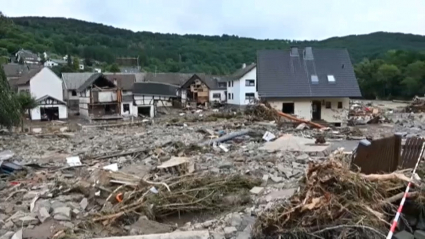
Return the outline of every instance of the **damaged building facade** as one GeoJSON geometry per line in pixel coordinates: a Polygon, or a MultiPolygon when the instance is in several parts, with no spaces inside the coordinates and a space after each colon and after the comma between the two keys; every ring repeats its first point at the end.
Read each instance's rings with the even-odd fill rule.
{"type": "Polygon", "coordinates": [[[95,120],[118,119],[122,118],[121,113],[121,107],[122,97],[121,92],[116,85],[104,76],[103,74],[98,73],[93,75],[83,84],[78,88],[77,92],[79,95],[79,112],[81,117],[91,120],[95,120]]]}
{"type": "Polygon", "coordinates": [[[179,98],[178,93],[178,87],[170,84],[154,82],[138,82],[134,84],[133,92],[134,98],[134,106],[133,112],[135,112],[135,115],[145,117],[154,117],[157,113],[157,107],[172,107],[174,102],[178,101],[179,98]]]}

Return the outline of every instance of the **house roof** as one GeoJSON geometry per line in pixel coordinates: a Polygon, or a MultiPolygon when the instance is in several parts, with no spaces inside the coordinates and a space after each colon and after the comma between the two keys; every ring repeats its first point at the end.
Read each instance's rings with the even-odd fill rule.
{"type": "Polygon", "coordinates": [[[257,55],[257,70],[258,92],[260,97],[278,98],[289,97],[361,97],[361,93],[358,85],[348,51],[345,49],[322,49],[310,48],[312,54],[306,54],[304,57],[304,51],[300,50],[294,48],[294,51],[286,50],[267,50],[259,51],[257,55]],[[328,82],[328,75],[333,75],[336,80],[332,83],[328,82]],[[312,75],[317,75],[318,83],[312,83],[312,75]]]}
{"type": "Polygon", "coordinates": [[[231,75],[231,76],[227,78],[231,80],[237,79],[239,79],[241,78],[252,70],[257,66],[255,65],[257,64],[253,63],[249,65],[239,69],[231,75]]]}
{"type": "Polygon", "coordinates": [[[59,100],[49,95],[44,95],[44,96],[37,99],[36,98],[36,102],[40,102],[50,98],[51,99],[56,101],[60,103],[61,104],[66,105],[66,102],[65,102],[61,100],[59,100]]]}
{"type": "Polygon", "coordinates": [[[27,72],[24,74],[22,74],[16,82],[16,85],[24,85],[28,84],[30,80],[44,68],[45,67],[38,67],[40,68],[31,69],[27,72]]]}
{"type": "Polygon", "coordinates": [[[161,96],[176,97],[177,95],[177,91],[178,87],[174,85],[164,83],[152,82],[138,82],[134,84],[133,94],[136,95],[154,95],[161,96]]]}
{"type": "Polygon", "coordinates": [[[93,75],[96,73],[89,72],[85,72],[83,73],[62,73],[62,79],[64,83],[64,87],[69,90],[76,90],[93,75]]]}
{"type": "Polygon", "coordinates": [[[132,90],[133,88],[134,83],[136,82],[136,78],[134,74],[120,74],[108,73],[104,73],[105,77],[112,82],[114,82],[114,80],[117,80],[117,86],[123,90],[132,90]]]}
{"type": "Polygon", "coordinates": [[[3,68],[7,78],[18,77],[19,77],[30,70],[31,69],[38,68],[41,66],[32,64],[28,65],[24,65],[13,63],[3,64],[3,68]]]}
{"type": "Polygon", "coordinates": [[[122,102],[133,102],[133,95],[123,95],[122,98],[122,102]]]}
{"type": "Polygon", "coordinates": [[[81,92],[85,90],[85,89],[91,85],[97,80],[100,78],[102,78],[106,79],[107,82],[109,82],[111,87],[114,86],[113,82],[109,81],[102,73],[95,73],[87,79],[77,90],[77,92],[81,92]]]}
{"type": "Polygon", "coordinates": [[[215,90],[224,89],[227,87],[219,87],[218,81],[219,82],[223,81],[219,79],[219,78],[208,75],[202,73],[200,74],[194,74],[181,85],[181,88],[186,88],[196,79],[198,79],[202,81],[210,90],[215,90]]]}
{"type": "Polygon", "coordinates": [[[19,50],[16,54],[16,55],[20,55],[22,57],[26,59],[28,59],[26,58],[36,60],[38,59],[38,55],[28,50],[23,49],[19,50]]]}
{"type": "Polygon", "coordinates": [[[176,86],[180,86],[184,84],[187,80],[193,76],[193,73],[146,73],[144,78],[144,82],[154,82],[171,84],[176,86]]]}

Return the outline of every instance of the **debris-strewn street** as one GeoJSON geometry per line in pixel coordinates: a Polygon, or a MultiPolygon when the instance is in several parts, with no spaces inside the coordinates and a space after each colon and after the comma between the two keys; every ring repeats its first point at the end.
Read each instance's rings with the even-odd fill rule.
{"type": "MultiPolygon", "coordinates": [[[[395,210],[384,211],[387,205],[396,205],[406,183],[404,173],[383,174],[373,177],[348,170],[351,152],[361,139],[378,139],[389,133],[403,132],[403,138],[421,135],[424,124],[420,113],[401,113],[396,109],[386,109],[375,105],[374,115],[385,115],[385,121],[374,124],[362,124],[359,119],[354,126],[316,128],[311,125],[275,117],[270,111],[250,108],[246,111],[187,111],[133,123],[117,124],[113,127],[99,125],[82,125],[76,130],[64,124],[60,130],[24,133],[1,132],[0,139],[1,182],[0,221],[0,238],[76,238],[94,238],[118,236],[193,232],[182,238],[242,238],[283,235],[290,236],[302,236],[296,229],[303,228],[325,238],[333,231],[315,225],[329,226],[332,220],[339,220],[339,224],[364,224],[365,228],[375,227],[377,238],[385,232],[395,210]]],[[[336,231],[359,232],[360,226],[347,226],[336,231]]],[[[416,189],[417,198],[423,197],[416,189]]]]}

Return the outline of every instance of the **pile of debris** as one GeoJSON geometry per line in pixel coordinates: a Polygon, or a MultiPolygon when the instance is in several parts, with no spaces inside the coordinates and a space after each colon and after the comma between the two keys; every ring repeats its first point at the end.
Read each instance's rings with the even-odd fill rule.
{"type": "Polygon", "coordinates": [[[415,96],[412,100],[410,104],[405,108],[406,112],[412,112],[414,113],[425,112],[425,97],[421,97],[415,96]]]}
{"type": "MultiPolygon", "coordinates": [[[[366,175],[351,171],[347,165],[337,160],[330,159],[322,163],[312,163],[307,171],[299,192],[291,197],[289,201],[261,215],[256,222],[253,232],[254,238],[311,238],[384,238],[388,232],[390,223],[396,213],[397,205],[403,196],[406,185],[409,178],[401,172],[396,172],[389,174],[374,174],[366,175]]],[[[409,201],[419,201],[425,199],[425,194],[415,186],[409,194],[409,201]]],[[[398,227],[412,229],[412,224],[398,227]]]]}
{"type": "Polygon", "coordinates": [[[382,110],[377,107],[372,106],[372,103],[370,103],[362,104],[358,102],[351,105],[348,115],[348,125],[351,126],[359,125],[372,124],[384,123],[388,123],[391,121],[386,117],[385,117],[382,110]]]}

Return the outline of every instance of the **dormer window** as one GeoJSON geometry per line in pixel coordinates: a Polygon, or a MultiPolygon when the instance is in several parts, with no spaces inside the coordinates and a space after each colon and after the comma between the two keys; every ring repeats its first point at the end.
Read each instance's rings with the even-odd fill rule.
{"type": "Polygon", "coordinates": [[[328,80],[328,83],[333,84],[335,83],[335,77],[333,75],[329,75],[327,76],[328,80]]]}
{"type": "Polygon", "coordinates": [[[316,75],[311,75],[311,83],[314,84],[318,84],[319,82],[318,76],[316,75]]]}

